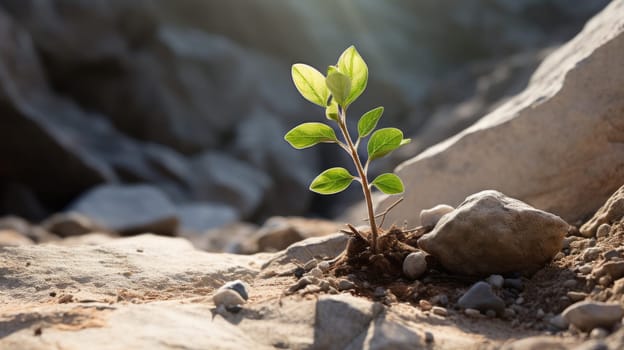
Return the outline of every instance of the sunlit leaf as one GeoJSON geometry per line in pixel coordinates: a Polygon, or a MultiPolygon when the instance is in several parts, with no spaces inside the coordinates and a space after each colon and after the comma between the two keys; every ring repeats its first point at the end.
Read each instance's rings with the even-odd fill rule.
{"type": "Polygon", "coordinates": [[[408,139],[403,139],[400,144],[400,146],[402,146],[408,144],[412,141],[411,138],[406,138],[408,139]]]}
{"type": "Polygon", "coordinates": [[[299,63],[292,66],[291,72],[293,81],[297,89],[305,99],[322,107],[326,106],[329,95],[329,91],[326,85],[324,76],[316,69],[308,65],[299,63]]]}
{"type": "Polygon", "coordinates": [[[377,124],[383,113],[384,109],[383,107],[378,107],[365,113],[360,119],[358,123],[358,133],[360,138],[364,137],[370,134],[375,128],[377,124]]]}
{"type": "Polygon", "coordinates": [[[339,58],[337,66],[340,71],[351,79],[351,90],[345,102],[345,106],[347,106],[357,99],[365,89],[368,81],[368,67],[354,46],[351,46],[344,51],[339,58]]]}
{"type": "Polygon", "coordinates": [[[311,191],[321,194],[334,194],[343,191],[350,185],[354,178],[346,169],[339,167],[335,167],[324,171],[313,180],[310,186],[311,191]]]}
{"type": "Polygon", "coordinates": [[[390,173],[384,173],[375,178],[372,183],[375,187],[381,191],[386,194],[398,194],[404,192],[404,186],[401,180],[397,175],[390,173]]]}
{"type": "Polygon", "coordinates": [[[292,129],[284,136],[285,140],[291,144],[294,148],[301,149],[309,147],[324,142],[338,142],[334,130],[329,126],[322,123],[312,122],[310,123],[303,123],[292,129]]]}
{"type": "Polygon", "coordinates": [[[373,160],[384,156],[399,147],[403,139],[403,134],[401,130],[394,128],[385,128],[377,130],[373,133],[368,143],[367,147],[369,160],[373,160]]]}
{"type": "Polygon", "coordinates": [[[325,112],[326,116],[328,119],[338,121],[340,118],[338,106],[337,102],[333,99],[332,101],[328,107],[326,107],[326,111],[325,112]]]}
{"type": "Polygon", "coordinates": [[[351,90],[351,81],[349,77],[341,73],[336,71],[329,74],[326,79],[326,83],[328,88],[334,99],[339,104],[343,106],[345,105],[345,102],[348,97],[351,90]]]}

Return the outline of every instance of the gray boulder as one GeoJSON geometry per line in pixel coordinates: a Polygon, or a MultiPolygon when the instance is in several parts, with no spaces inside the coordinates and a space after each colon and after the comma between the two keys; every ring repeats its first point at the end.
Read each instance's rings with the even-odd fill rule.
{"type": "Polygon", "coordinates": [[[493,190],[488,190],[471,195],[452,212],[443,216],[433,230],[420,238],[417,243],[422,249],[436,257],[447,270],[456,273],[471,275],[485,275],[515,272],[532,273],[539,269],[561,250],[569,225],[557,216],[534,208],[524,203],[493,190]]]}
{"type": "MultiPolygon", "coordinates": [[[[441,202],[454,205],[471,193],[490,188],[496,189],[574,222],[591,214],[619,187],[624,176],[624,148],[620,147],[624,136],[624,127],[620,112],[624,107],[624,75],[613,73],[621,71],[621,62],[624,58],[624,4],[616,0],[586,25],[585,29],[572,40],[548,56],[535,73],[526,89],[464,131],[430,148],[399,166],[396,171],[406,183],[405,200],[388,215],[388,222],[402,222],[407,219],[409,225],[417,225],[418,217],[414,214],[441,202]]],[[[388,199],[379,204],[380,209],[387,207],[393,200],[388,199]]]]}
{"type": "Polygon", "coordinates": [[[100,225],[111,230],[124,234],[135,234],[149,232],[158,234],[169,235],[175,234],[179,222],[175,207],[162,192],[155,188],[147,185],[101,185],[84,194],[71,204],[68,209],[86,216],[90,218],[100,225]]]}

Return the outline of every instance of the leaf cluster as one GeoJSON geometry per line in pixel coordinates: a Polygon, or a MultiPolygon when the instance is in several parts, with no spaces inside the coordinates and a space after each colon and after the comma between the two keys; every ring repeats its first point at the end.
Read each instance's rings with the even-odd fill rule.
{"type": "Polygon", "coordinates": [[[309,190],[322,194],[333,194],[343,191],[355,180],[367,185],[366,191],[372,186],[387,194],[398,194],[405,190],[400,178],[392,173],[385,173],[378,176],[369,184],[366,178],[366,172],[371,161],[385,156],[400,147],[410,142],[410,139],[404,139],[402,131],[396,128],[375,129],[384,111],[383,107],[374,108],[360,117],[357,126],[358,137],[354,143],[346,127],[346,110],[365,90],[368,80],[368,66],[353,45],[342,53],[336,65],[329,66],[325,75],[309,65],[298,63],[293,65],[291,72],[293,81],[297,89],[305,99],[325,109],[326,118],[336,123],[345,140],[340,140],[331,126],[324,123],[314,122],[304,123],[295,127],[285,135],[285,140],[295,148],[302,149],[321,143],[336,143],[350,155],[358,170],[358,176],[352,175],[347,169],[340,167],[331,168],[324,171],[313,180],[309,190]],[[357,151],[360,142],[368,137],[367,150],[368,157],[364,166],[360,160],[357,151]]]}

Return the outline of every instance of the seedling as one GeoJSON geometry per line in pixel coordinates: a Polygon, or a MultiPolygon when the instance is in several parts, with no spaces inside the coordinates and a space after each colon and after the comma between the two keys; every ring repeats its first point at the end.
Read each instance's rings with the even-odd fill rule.
{"type": "Polygon", "coordinates": [[[354,46],[350,46],[342,53],[336,65],[329,66],[325,75],[309,65],[298,63],[292,66],[292,79],[297,89],[305,99],[325,109],[325,115],[327,119],[336,123],[343,139],[338,138],[333,128],[326,124],[318,122],[303,123],[289,131],[284,139],[297,149],[304,149],[320,143],[335,143],[348,153],[353,162],[358,175],[353,175],[344,167],[336,167],[325,170],[314,179],[309,187],[311,191],[325,195],[338,193],[346,189],[354,180],[360,183],[366,203],[371,232],[370,240],[367,240],[373,254],[377,254],[379,230],[376,220],[371,193],[372,186],[387,194],[400,194],[405,190],[401,180],[396,174],[386,173],[379,175],[371,183],[367,176],[369,166],[372,161],[385,156],[400,147],[410,142],[410,139],[404,139],[402,131],[396,128],[384,128],[375,130],[384,110],[384,107],[377,107],[367,112],[359,119],[357,127],[357,137],[355,143],[347,127],[347,112],[349,107],[365,90],[368,80],[368,67],[354,46]],[[358,153],[359,144],[368,137],[367,149],[368,157],[364,164],[358,153]]]}

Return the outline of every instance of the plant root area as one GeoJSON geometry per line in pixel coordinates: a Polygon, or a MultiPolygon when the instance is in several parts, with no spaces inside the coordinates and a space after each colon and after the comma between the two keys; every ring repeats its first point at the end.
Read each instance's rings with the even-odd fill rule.
{"type": "MultiPolygon", "coordinates": [[[[598,277],[597,272],[606,262],[624,260],[624,220],[613,226],[608,236],[593,238],[582,237],[576,229],[571,230],[564,239],[564,247],[551,262],[529,277],[517,274],[503,275],[505,283],[502,288],[493,288],[495,294],[504,300],[506,305],[505,314],[496,316],[483,314],[469,317],[494,318],[515,328],[564,334],[576,332],[572,330],[560,331],[549,323],[550,319],[559,314],[568,306],[581,300],[592,300],[606,302],[624,302],[624,279],[617,283],[612,280],[598,277]]],[[[402,264],[406,256],[418,250],[416,240],[428,231],[422,226],[412,231],[394,227],[379,234],[377,254],[373,254],[367,241],[370,233],[356,231],[352,226],[350,231],[342,231],[351,237],[343,253],[331,261],[330,269],[324,273],[324,278],[337,280],[346,279],[352,283],[351,293],[384,303],[389,306],[408,303],[426,312],[435,306],[443,307],[449,315],[461,315],[468,318],[457,304],[460,297],[477,281],[484,280],[489,276],[478,277],[454,275],[445,271],[433,256],[427,255],[427,270],[418,280],[410,280],[403,273],[402,264]]]]}

